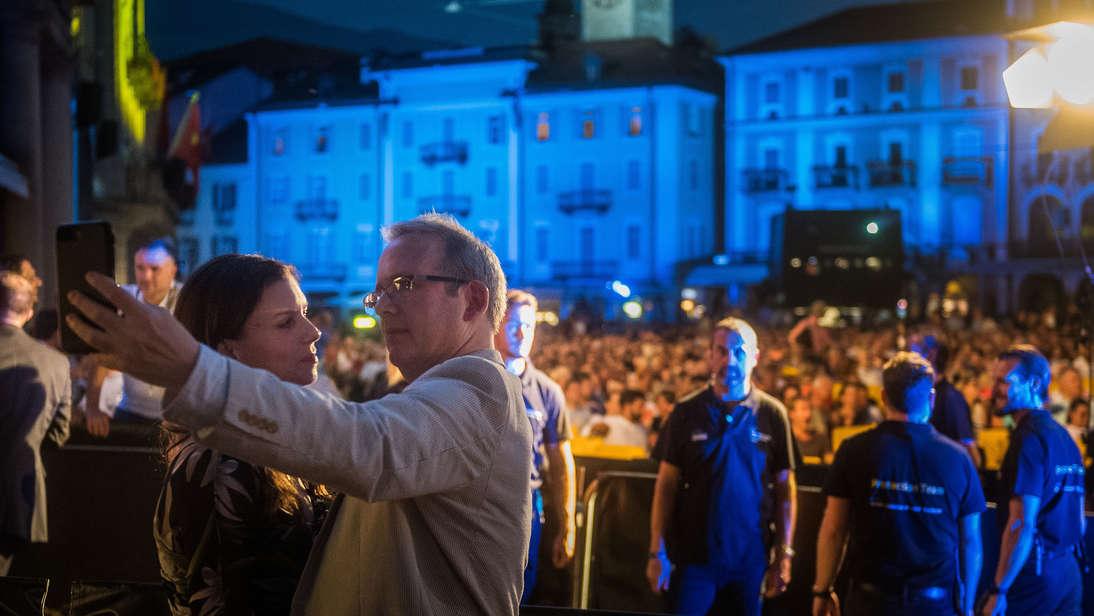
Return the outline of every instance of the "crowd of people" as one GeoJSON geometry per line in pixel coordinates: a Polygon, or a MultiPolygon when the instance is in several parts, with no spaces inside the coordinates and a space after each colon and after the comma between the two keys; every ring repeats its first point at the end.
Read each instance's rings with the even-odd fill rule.
{"type": "MultiPolygon", "coordinates": [[[[777,318],[766,324],[755,320],[761,357],[753,378],[760,388],[778,397],[786,406],[800,453],[809,461],[831,459],[833,427],[877,424],[881,419],[881,374],[884,363],[904,346],[929,356],[944,381],[936,400],[946,403],[941,391],[955,391],[969,418],[970,437],[983,428],[1004,427],[1005,420],[990,413],[993,382],[991,369],[997,355],[1016,340],[1025,340],[1046,352],[1053,374],[1049,405],[1053,415],[1085,449],[1090,427],[1089,376],[1089,343],[1072,330],[1040,315],[1019,314],[1015,319],[996,319],[976,313],[960,321],[939,316],[900,330],[897,323],[874,327],[855,325],[822,327],[814,313],[793,322],[777,318]]],[[[610,443],[651,448],[661,425],[677,401],[704,387],[710,378],[707,362],[710,324],[644,327],[575,334],[564,322],[557,326],[541,325],[532,359],[562,387],[575,434],[604,437],[610,443]]],[[[322,367],[348,399],[369,399],[399,382],[398,373],[387,361],[381,340],[335,330],[328,337],[322,367]]]]}

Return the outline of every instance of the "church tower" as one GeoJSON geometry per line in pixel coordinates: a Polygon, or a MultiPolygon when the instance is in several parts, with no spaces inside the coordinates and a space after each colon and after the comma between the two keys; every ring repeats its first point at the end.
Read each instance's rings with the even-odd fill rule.
{"type": "Polygon", "coordinates": [[[582,40],[587,41],[614,40],[647,37],[657,38],[667,45],[672,45],[673,4],[672,0],[582,0],[582,40]]]}

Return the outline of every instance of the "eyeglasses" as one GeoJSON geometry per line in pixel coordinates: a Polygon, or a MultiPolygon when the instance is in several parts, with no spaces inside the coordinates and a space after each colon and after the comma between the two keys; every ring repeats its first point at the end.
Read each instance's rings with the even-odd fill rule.
{"type": "Polygon", "coordinates": [[[471,281],[453,277],[434,275],[404,275],[393,278],[387,286],[380,287],[364,296],[363,303],[367,309],[375,310],[380,299],[386,296],[393,300],[397,300],[405,293],[414,289],[416,283],[421,280],[452,283],[463,285],[471,281]]]}

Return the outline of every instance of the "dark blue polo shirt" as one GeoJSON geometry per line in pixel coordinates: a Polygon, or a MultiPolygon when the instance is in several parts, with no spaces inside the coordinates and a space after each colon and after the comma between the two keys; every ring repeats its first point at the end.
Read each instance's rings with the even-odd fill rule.
{"type": "Polygon", "coordinates": [[[957,577],[960,517],[984,511],[985,502],[978,474],[965,450],[955,442],[939,434],[931,425],[885,420],[873,429],[845,440],[838,451],[826,477],[825,495],[851,500],[851,524],[848,567],[853,579],[886,587],[922,588],[935,586],[951,590],[957,577]]]}
{"type": "Polygon", "coordinates": [[[541,487],[545,455],[544,445],[552,445],[572,439],[572,432],[565,406],[565,399],[560,386],[544,373],[535,368],[529,360],[521,379],[523,396],[527,415],[532,428],[533,442],[532,452],[533,462],[531,477],[532,488],[541,487]]]}
{"type": "Polygon", "coordinates": [[[779,401],[754,387],[747,399],[734,406],[722,402],[709,387],[679,401],[658,438],[652,457],[677,467],[681,475],[675,506],[664,537],[670,559],[677,564],[717,564],[734,566],[766,564],[766,552],[770,542],[774,505],[773,483],[776,473],[795,468],[790,427],[785,408],[779,401]]]}
{"type": "Polygon", "coordinates": [[[974,442],[975,438],[972,427],[970,409],[964,397],[948,380],[942,379],[935,386],[935,401],[930,420],[931,425],[941,434],[959,443],[974,442]]]}
{"type": "Polygon", "coordinates": [[[1058,424],[1047,411],[1039,409],[1031,411],[1019,421],[1011,434],[1010,443],[1002,463],[1003,490],[997,513],[1000,518],[1000,528],[1005,530],[1009,509],[1008,503],[1013,496],[1025,495],[1038,497],[1040,501],[1036,532],[1046,551],[1050,553],[1070,547],[1082,539],[1080,522],[1083,510],[1085,475],[1081,457],[1076,445],[1065,428],[1058,424]]]}

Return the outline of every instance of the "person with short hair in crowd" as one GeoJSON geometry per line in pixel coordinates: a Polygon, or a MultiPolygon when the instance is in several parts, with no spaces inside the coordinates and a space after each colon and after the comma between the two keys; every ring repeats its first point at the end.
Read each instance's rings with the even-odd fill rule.
{"type": "Polygon", "coordinates": [[[874,428],[843,441],[828,472],[825,486],[826,506],[817,541],[817,565],[813,591],[813,616],[827,616],[840,614],[834,586],[848,536],[847,563],[851,580],[844,611],[848,614],[875,614],[916,616],[970,614],[981,569],[980,513],[986,508],[977,471],[961,447],[938,433],[928,422],[934,397],[934,374],[929,362],[916,353],[902,352],[894,356],[883,368],[883,397],[886,410],[885,420],[874,428]]]}
{"type": "Polygon", "coordinates": [[[564,395],[559,385],[531,363],[530,356],[535,336],[538,301],[532,293],[512,288],[507,294],[507,308],[494,342],[509,372],[520,378],[526,413],[532,429],[532,447],[533,463],[530,481],[532,497],[531,530],[528,563],[525,569],[523,603],[527,604],[535,588],[542,530],[545,519],[541,488],[546,478],[556,535],[551,542],[551,561],[555,568],[562,568],[572,560],[575,546],[576,528],[575,514],[576,500],[575,465],[570,443],[572,436],[564,395]]]}
{"type": "Polygon", "coordinates": [[[378,260],[376,289],[365,297],[364,306],[377,312],[391,359],[408,381],[405,390],[365,403],[351,403],[287,382],[201,346],[166,310],[135,300],[102,275],[87,274],[92,286],[123,311],[121,315],[74,291],[69,298],[91,323],[74,315],[68,321],[77,334],[102,353],[106,364],[166,388],[164,418],[192,430],[198,442],[225,454],[328,486],[337,493],[293,596],[293,614],[518,614],[530,531],[531,430],[524,408],[520,380],[507,371],[492,343],[505,310],[505,277],[495,253],[449,215],[427,214],[382,229],[387,244],[378,260]]]}
{"type": "Polygon", "coordinates": [[[977,468],[981,467],[981,457],[972,426],[971,410],[963,395],[949,380],[946,375],[951,351],[948,345],[938,340],[933,335],[925,335],[914,350],[927,359],[932,365],[936,379],[934,405],[929,421],[939,433],[963,446],[977,468]]]}
{"type": "Polygon", "coordinates": [[[827,436],[813,428],[813,410],[807,398],[799,396],[790,400],[788,404],[788,415],[799,452],[803,456],[822,459],[831,451],[827,436]]]}
{"type": "Polygon", "coordinates": [[[624,389],[608,401],[606,414],[589,421],[581,435],[601,437],[605,445],[613,445],[637,447],[647,449],[648,434],[640,421],[646,401],[643,393],[633,389],[624,389]]]}
{"type": "MultiPolygon", "coordinates": [[[[104,383],[115,372],[103,366],[96,366],[89,379],[84,414],[86,428],[91,435],[102,438],[108,436],[111,423],[117,421],[145,424],[157,424],[162,417],[163,388],[145,382],[127,373],[122,373],[122,397],[111,415],[104,411],[100,401],[104,383]]],[[[178,270],[174,243],[168,238],[156,238],[138,246],[134,253],[133,262],[136,283],[120,287],[132,296],[150,305],[162,307],[173,312],[181,286],[176,279],[178,270]]]]}
{"type": "Polygon", "coordinates": [[[1002,531],[998,565],[981,607],[981,616],[1040,614],[1057,616],[1081,614],[1083,585],[1079,567],[1079,555],[1085,531],[1084,500],[1085,471],[1078,448],[1065,428],[1056,422],[1045,407],[1051,378],[1049,361],[1030,344],[1017,344],[1000,353],[995,367],[994,412],[999,415],[1010,415],[1015,423],[1003,461],[1001,494],[997,511],[1002,531]]]}
{"type": "MultiPolygon", "coordinates": [[[[258,466],[200,444],[191,431],[164,421],[164,457],[167,470],[155,510],[153,528],[161,574],[173,614],[184,616],[215,613],[282,614],[289,612],[293,594],[329,501],[325,489],[271,468],[258,466]]],[[[320,332],[309,319],[307,301],[300,289],[294,269],[280,262],[255,255],[218,255],[197,269],[180,292],[175,315],[181,323],[199,342],[246,365],[267,371],[282,381],[308,386],[316,380],[318,362],[315,348],[320,332]]]]}
{"type": "Polygon", "coordinates": [[[34,313],[36,287],[21,274],[0,269],[0,577],[8,575],[11,565],[30,542],[48,542],[46,478],[40,452],[43,445],[62,446],[68,439],[71,414],[71,391],[69,361],[62,353],[30,337],[23,329],[34,313]]]}
{"type": "Polygon", "coordinates": [[[746,321],[730,317],[717,322],[709,344],[710,386],[678,402],[659,438],[652,457],[660,461],[651,514],[647,581],[654,592],[669,590],[674,613],[760,615],[762,596],[773,597],[785,591],[791,579],[792,541],[796,514],[795,459],[791,430],[784,405],[752,384],[751,377],[760,356],[756,333],[746,321]]]}

